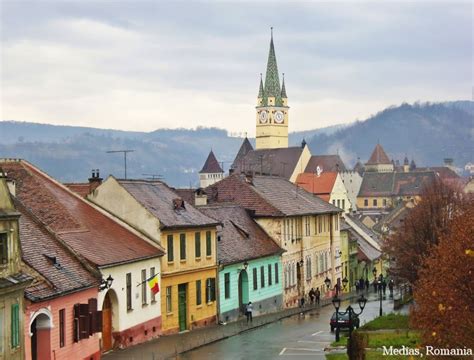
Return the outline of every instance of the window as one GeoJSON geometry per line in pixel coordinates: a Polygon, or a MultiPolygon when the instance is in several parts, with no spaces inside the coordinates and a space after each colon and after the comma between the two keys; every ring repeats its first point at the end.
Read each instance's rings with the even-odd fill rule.
{"type": "Polygon", "coordinates": [[[166,309],[167,313],[171,313],[172,311],[172,288],[173,287],[170,286],[166,287],[166,309]]]}
{"type": "Polygon", "coordinates": [[[318,220],[318,233],[321,233],[322,231],[322,219],[323,221],[322,217],[319,217],[318,220]]]}
{"type": "Polygon", "coordinates": [[[16,348],[20,346],[20,342],[19,315],[19,304],[17,303],[11,305],[11,346],[12,348],[16,348]]]}
{"type": "Polygon", "coordinates": [[[202,291],[201,280],[197,280],[196,283],[196,305],[201,305],[202,303],[202,291]]]}
{"type": "Polygon", "coordinates": [[[185,260],[186,258],[186,234],[182,233],[181,235],[180,233],[180,260],[185,260]]]}
{"type": "Polygon", "coordinates": [[[385,199],[383,199],[383,206],[386,207],[387,205],[387,200],[385,199]]]}
{"type": "Polygon", "coordinates": [[[278,284],[279,282],[279,270],[278,263],[275,263],[274,268],[275,266],[275,284],[278,284]]]}
{"type": "Polygon", "coordinates": [[[324,260],[323,253],[320,253],[319,257],[320,259],[319,264],[320,262],[320,273],[323,273],[324,271],[324,260]]]}
{"type": "Polygon", "coordinates": [[[261,266],[260,269],[261,284],[261,288],[265,287],[265,281],[264,266],[261,266]]]}
{"type": "Polygon", "coordinates": [[[65,309],[61,309],[60,311],[59,309],[59,338],[60,346],[61,348],[65,346],[65,309]]]}
{"type": "Polygon", "coordinates": [[[285,263],[284,268],[284,287],[287,288],[288,286],[288,267],[285,263]]]}
{"type": "Polygon", "coordinates": [[[272,284],[272,265],[270,264],[268,264],[268,285],[271,286],[272,284]]]}
{"type": "Polygon", "coordinates": [[[307,216],[304,218],[305,224],[305,236],[309,236],[310,234],[310,218],[311,217],[307,216]]]}
{"type": "Polygon", "coordinates": [[[257,268],[253,268],[253,289],[256,290],[258,289],[257,271],[257,268]]]}
{"type": "Polygon", "coordinates": [[[342,199],[342,209],[345,209],[345,199],[342,199]]]}
{"type": "Polygon", "coordinates": [[[315,253],[315,276],[319,273],[318,262],[318,255],[319,254],[315,253]]]}
{"type": "Polygon", "coordinates": [[[340,199],[337,199],[337,207],[340,208],[340,199]]]}
{"type": "MultiPolygon", "coordinates": [[[[154,294],[151,290],[150,288],[151,298],[151,303],[157,302],[156,301],[156,294],[154,294]]],[[[150,278],[154,278],[153,277],[155,274],[155,267],[151,267],[150,270],[150,278]]]]}
{"type": "Polygon", "coordinates": [[[307,256],[306,259],[306,271],[307,279],[311,279],[312,275],[312,265],[311,256],[307,256]]]}
{"type": "Polygon", "coordinates": [[[196,258],[200,258],[201,256],[201,236],[200,238],[201,233],[200,232],[196,232],[195,235],[195,256],[196,258]]]}
{"type": "Polygon", "coordinates": [[[206,299],[207,303],[209,303],[213,301],[215,301],[215,278],[210,278],[206,279],[206,299]]]}
{"type": "Polygon", "coordinates": [[[206,234],[206,256],[211,256],[212,254],[212,248],[211,235],[211,231],[207,231],[206,234]]]}
{"type": "Polygon", "coordinates": [[[174,260],[174,247],[173,234],[172,236],[171,234],[167,236],[167,254],[168,262],[173,262],[174,260]]]}
{"type": "Polygon", "coordinates": [[[332,203],[335,207],[336,205],[336,200],[334,199],[333,198],[332,203]]]}
{"type": "Polygon", "coordinates": [[[367,207],[368,207],[368,199],[364,199],[364,206],[367,207]]]}
{"type": "Polygon", "coordinates": [[[141,283],[142,301],[142,305],[146,305],[147,303],[147,283],[146,278],[147,280],[146,273],[146,269],[142,269],[141,274],[141,283]]]}
{"type": "Polygon", "coordinates": [[[334,218],[334,224],[336,232],[338,229],[339,231],[339,219],[338,215],[335,215],[334,218]]]}
{"type": "Polygon", "coordinates": [[[132,278],[131,273],[127,273],[126,276],[126,300],[127,310],[132,310],[132,287],[131,289],[132,278]]]}
{"type": "Polygon", "coordinates": [[[0,233],[0,265],[9,263],[8,262],[8,240],[7,233],[0,233]]]}
{"type": "Polygon", "coordinates": [[[231,298],[230,297],[230,273],[225,273],[224,276],[225,299],[231,298]]]}
{"type": "Polygon", "coordinates": [[[376,207],[377,205],[377,199],[373,199],[373,206],[376,207]]]}
{"type": "Polygon", "coordinates": [[[3,354],[4,350],[4,339],[6,336],[4,333],[4,307],[0,307],[0,354],[3,354]]]}

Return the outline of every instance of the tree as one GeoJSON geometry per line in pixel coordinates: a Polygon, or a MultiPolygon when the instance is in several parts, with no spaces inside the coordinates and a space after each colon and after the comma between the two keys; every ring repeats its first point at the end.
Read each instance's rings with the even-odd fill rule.
{"type": "Polygon", "coordinates": [[[438,348],[461,348],[465,347],[474,349],[474,219],[474,202],[470,202],[460,211],[449,224],[450,230],[447,234],[441,235],[439,244],[433,247],[429,256],[423,260],[422,268],[419,272],[419,278],[414,288],[414,299],[416,305],[411,314],[410,319],[412,326],[422,330],[422,338],[425,345],[431,345],[438,348]]]}
{"type": "Polygon", "coordinates": [[[449,231],[448,223],[457,212],[461,206],[469,200],[465,197],[461,196],[462,192],[458,189],[447,185],[438,178],[434,179],[436,180],[424,188],[421,193],[421,199],[418,204],[414,207],[406,218],[403,225],[398,230],[395,234],[385,239],[383,250],[389,257],[391,261],[390,274],[396,278],[399,282],[404,282],[413,285],[418,278],[418,270],[420,269],[423,259],[428,256],[432,246],[436,245],[439,241],[440,236],[446,235],[449,231]]]}

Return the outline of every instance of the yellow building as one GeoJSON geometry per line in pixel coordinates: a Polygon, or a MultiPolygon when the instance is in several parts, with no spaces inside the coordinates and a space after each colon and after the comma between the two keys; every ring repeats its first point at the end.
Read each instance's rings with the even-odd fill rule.
{"type": "Polygon", "coordinates": [[[260,78],[260,83],[256,109],[256,149],[284,148],[288,147],[288,116],[289,108],[287,102],[287,98],[284,77],[280,88],[280,82],[273,40],[273,33],[272,33],[269,52],[265,79],[265,83],[260,78]]]}
{"type": "Polygon", "coordinates": [[[217,264],[216,221],[206,216],[184,201],[164,183],[159,181],[133,180],[119,180],[110,177],[88,195],[88,199],[106,210],[157,242],[166,250],[166,255],[161,259],[160,288],[162,323],[162,333],[167,334],[196,328],[216,323],[217,318],[216,293],[217,264]]]}

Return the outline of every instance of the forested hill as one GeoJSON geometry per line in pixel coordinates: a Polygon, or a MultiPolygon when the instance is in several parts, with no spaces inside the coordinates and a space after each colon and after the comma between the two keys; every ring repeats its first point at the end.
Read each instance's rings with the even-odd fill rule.
{"type": "MultiPolygon", "coordinates": [[[[128,177],[145,178],[150,174],[162,175],[167,182],[175,186],[196,186],[198,179],[197,173],[202,166],[211,148],[227,170],[241,143],[241,138],[229,137],[225,130],[215,128],[179,129],[161,129],[147,133],[68,126],[59,126],[13,121],[1,121],[0,126],[0,157],[24,158],[60,180],[70,182],[87,180],[91,169],[99,168],[103,176],[110,174],[123,177],[123,156],[119,154],[107,154],[108,150],[131,149],[135,152],[128,154],[128,177]]],[[[290,134],[290,145],[300,144],[303,136],[309,144],[314,154],[338,153],[351,166],[358,156],[366,160],[377,141],[381,143],[391,157],[402,159],[406,154],[421,165],[441,164],[443,157],[453,157],[458,166],[473,160],[473,102],[465,101],[426,105],[404,105],[387,109],[365,121],[356,122],[348,126],[337,126],[290,134]]]]}

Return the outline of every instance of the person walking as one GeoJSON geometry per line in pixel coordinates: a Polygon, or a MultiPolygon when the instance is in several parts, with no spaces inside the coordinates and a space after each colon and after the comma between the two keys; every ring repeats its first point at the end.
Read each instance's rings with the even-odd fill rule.
{"type": "Polygon", "coordinates": [[[393,279],[390,279],[388,285],[390,294],[390,298],[393,298],[394,283],[393,279]]]}
{"type": "Polygon", "coordinates": [[[382,281],[382,288],[384,297],[386,295],[386,291],[387,283],[385,279],[385,277],[382,281]]]}
{"type": "Polygon", "coordinates": [[[315,292],[316,304],[318,305],[320,304],[320,300],[321,294],[318,286],[315,292]]]}
{"type": "Polygon", "coordinates": [[[368,279],[369,278],[366,278],[365,283],[366,292],[368,293],[369,291],[370,283],[368,279]]]}
{"type": "Polygon", "coordinates": [[[249,302],[246,306],[246,310],[247,324],[248,324],[250,320],[251,324],[253,322],[253,318],[252,314],[253,310],[253,306],[251,302],[249,302]]]}
{"type": "Polygon", "coordinates": [[[315,293],[314,288],[311,288],[309,292],[309,296],[311,305],[315,304],[314,303],[315,297],[315,293]]]}

